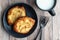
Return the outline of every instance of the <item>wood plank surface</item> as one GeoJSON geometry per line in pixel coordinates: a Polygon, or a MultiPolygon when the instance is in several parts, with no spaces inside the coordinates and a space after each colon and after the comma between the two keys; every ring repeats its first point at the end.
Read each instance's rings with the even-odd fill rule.
{"type": "Polygon", "coordinates": [[[44,35],[44,39],[42,40],[53,40],[53,17],[47,12],[43,13],[45,14],[45,16],[49,17],[49,20],[46,26],[43,30],[44,35]]]}
{"type": "Polygon", "coordinates": [[[3,0],[0,0],[0,40],[9,40],[9,34],[3,29],[1,17],[2,17],[3,11],[7,6],[8,4],[8,0],[4,0],[4,3],[3,0]]]}
{"type": "MultiPolygon", "coordinates": [[[[39,22],[40,16],[44,16],[42,15],[49,17],[49,21],[45,28],[44,28],[42,33],[43,35],[42,36],[42,40],[60,40],[60,17],[59,19],[60,15],[60,0],[57,0],[57,3],[55,9],[54,9],[56,13],[56,16],[52,17],[48,12],[44,11],[42,11],[38,8],[37,7],[34,2],[34,0],[0,0],[0,40],[33,40],[37,34],[37,33],[39,29],[39,22]],[[8,34],[3,28],[1,21],[2,21],[1,18],[4,10],[8,5],[12,5],[12,3],[19,3],[17,2],[22,2],[28,4],[33,7],[37,14],[38,18],[38,25],[36,29],[32,34],[27,37],[23,38],[16,38],[8,34]]],[[[39,40],[39,37],[36,39],[39,40]]]]}
{"type": "Polygon", "coordinates": [[[56,15],[57,16],[53,17],[53,40],[60,40],[60,0],[57,0],[57,3],[55,9],[56,15]]]}

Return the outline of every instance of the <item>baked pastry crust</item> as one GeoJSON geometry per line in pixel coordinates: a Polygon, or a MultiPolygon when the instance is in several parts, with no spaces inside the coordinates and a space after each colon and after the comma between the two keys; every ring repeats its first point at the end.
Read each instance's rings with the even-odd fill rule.
{"type": "Polygon", "coordinates": [[[15,22],[18,17],[26,16],[26,12],[24,7],[23,6],[19,7],[21,6],[17,6],[12,8],[8,11],[7,17],[7,21],[9,25],[11,25],[15,22]]]}
{"type": "Polygon", "coordinates": [[[35,20],[31,18],[26,16],[27,17],[22,17],[18,19],[17,20],[14,25],[13,28],[14,31],[18,33],[26,34],[27,33],[31,30],[35,23],[35,20]]]}

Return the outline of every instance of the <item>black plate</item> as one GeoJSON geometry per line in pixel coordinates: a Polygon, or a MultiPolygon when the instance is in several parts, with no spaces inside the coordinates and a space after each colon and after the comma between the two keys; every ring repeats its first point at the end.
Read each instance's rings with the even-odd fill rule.
{"type": "Polygon", "coordinates": [[[5,30],[10,34],[15,37],[21,38],[26,37],[34,32],[35,28],[36,30],[38,20],[37,17],[36,13],[32,7],[24,3],[15,3],[17,4],[12,4],[12,5],[7,7],[2,16],[2,21],[3,19],[2,23],[4,27],[5,30]],[[7,20],[7,16],[8,10],[16,6],[24,6],[26,11],[27,16],[31,17],[31,18],[35,19],[36,22],[35,23],[33,27],[30,31],[31,32],[29,32],[26,34],[21,34],[17,33],[12,30],[12,26],[8,25],[7,20]]]}

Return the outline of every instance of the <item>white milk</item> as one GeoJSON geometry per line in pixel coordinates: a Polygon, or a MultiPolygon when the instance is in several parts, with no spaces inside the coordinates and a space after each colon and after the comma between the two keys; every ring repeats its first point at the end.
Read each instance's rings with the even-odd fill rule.
{"type": "Polygon", "coordinates": [[[36,2],[39,8],[44,9],[42,10],[47,10],[51,8],[52,8],[52,7],[54,4],[54,0],[36,0],[36,2]]]}

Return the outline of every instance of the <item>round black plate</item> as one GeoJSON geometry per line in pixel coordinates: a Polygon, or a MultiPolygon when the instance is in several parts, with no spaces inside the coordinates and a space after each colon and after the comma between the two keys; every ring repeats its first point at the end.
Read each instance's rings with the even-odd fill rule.
{"type": "Polygon", "coordinates": [[[37,17],[36,13],[32,7],[24,3],[14,3],[16,4],[12,4],[12,5],[7,7],[4,12],[2,16],[2,23],[3,25],[5,30],[10,34],[15,37],[21,38],[26,37],[31,34],[32,34],[35,29],[36,29],[38,20],[37,17]],[[12,7],[16,7],[14,6],[24,6],[26,11],[27,16],[31,17],[31,18],[35,19],[36,22],[35,23],[32,29],[26,34],[21,34],[17,33],[12,30],[12,26],[8,25],[7,20],[7,16],[8,10],[12,8],[12,7]]]}

